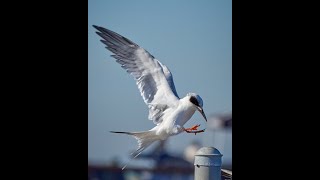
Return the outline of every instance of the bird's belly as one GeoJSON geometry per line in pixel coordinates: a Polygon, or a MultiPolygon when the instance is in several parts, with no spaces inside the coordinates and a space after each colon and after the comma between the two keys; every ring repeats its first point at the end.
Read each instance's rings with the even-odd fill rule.
{"type": "Polygon", "coordinates": [[[191,118],[195,111],[188,111],[178,114],[178,117],[177,115],[176,120],[174,124],[181,126],[182,126],[191,118]]]}
{"type": "Polygon", "coordinates": [[[166,114],[168,115],[162,118],[165,119],[157,128],[157,134],[159,137],[159,138],[163,140],[166,139],[171,136],[176,135],[184,131],[183,129],[183,125],[191,118],[195,111],[185,110],[186,111],[177,110],[177,111],[170,113],[166,114]]]}
{"type": "Polygon", "coordinates": [[[163,124],[162,124],[160,128],[157,131],[157,135],[161,138],[159,139],[164,140],[171,136],[179,134],[181,131],[182,133],[182,129],[178,127],[172,123],[165,123],[163,124]]]}
{"type": "Polygon", "coordinates": [[[170,135],[170,133],[165,129],[161,128],[157,130],[156,133],[156,134],[160,140],[165,140],[172,135],[170,135]]]}

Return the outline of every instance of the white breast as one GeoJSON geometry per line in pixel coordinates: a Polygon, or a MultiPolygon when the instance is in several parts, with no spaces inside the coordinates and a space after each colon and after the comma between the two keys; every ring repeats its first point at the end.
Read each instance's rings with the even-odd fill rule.
{"type": "Polygon", "coordinates": [[[183,131],[182,128],[185,123],[190,119],[195,112],[195,108],[192,104],[185,100],[181,99],[182,100],[178,107],[166,110],[163,117],[164,121],[160,124],[154,128],[159,136],[165,138],[169,137],[169,136],[178,134],[183,131]]]}
{"type": "Polygon", "coordinates": [[[174,125],[178,125],[183,126],[192,116],[195,112],[195,109],[190,107],[188,108],[183,108],[178,114],[177,112],[177,117],[175,122],[174,125]]]}

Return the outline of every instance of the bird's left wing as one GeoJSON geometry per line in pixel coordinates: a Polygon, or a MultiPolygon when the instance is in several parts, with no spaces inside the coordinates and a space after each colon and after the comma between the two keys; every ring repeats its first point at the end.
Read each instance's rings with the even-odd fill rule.
{"type": "Polygon", "coordinates": [[[121,66],[123,68],[130,74],[134,77],[139,90],[144,101],[149,107],[149,119],[153,121],[156,125],[162,122],[162,115],[165,110],[176,105],[179,99],[173,83],[172,75],[168,68],[157,60],[147,51],[128,39],[116,33],[105,28],[93,25],[98,30],[97,34],[104,39],[100,41],[105,44],[107,49],[114,53],[114,55],[112,55],[121,66]]]}

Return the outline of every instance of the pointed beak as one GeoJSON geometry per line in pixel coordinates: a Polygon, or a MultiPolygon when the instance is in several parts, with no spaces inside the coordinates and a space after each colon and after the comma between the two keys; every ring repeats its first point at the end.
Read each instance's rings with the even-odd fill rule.
{"type": "Polygon", "coordinates": [[[197,109],[202,115],[206,121],[207,123],[207,119],[205,114],[202,108],[198,106],[197,109]]]}

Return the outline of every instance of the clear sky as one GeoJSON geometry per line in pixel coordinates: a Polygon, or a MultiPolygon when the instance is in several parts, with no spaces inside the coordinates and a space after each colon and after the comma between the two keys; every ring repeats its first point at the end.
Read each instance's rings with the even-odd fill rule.
{"type": "MultiPolygon", "coordinates": [[[[111,54],[100,41],[100,37],[96,34],[92,25],[102,26],[118,33],[134,42],[148,51],[171,70],[178,95],[182,98],[189,92],[194,92],[200,95],[204,102],[204,111],[208,117],[218,113],[232,112],[232,0],[163,0],[159,1],[141,0],[89,0],[88,5],[88,105],[88,162],[99,162],[106,163],[116,157],[122,161],[127,159],[130,152],[136,149],[137,145],[136,140],[129,136],[109,133],[110,130],[121,131],[142,131],[151,129],[154,125],[152,121],[148,120],[148,108],[144,103],[133,78],[122,69],[118,63],[110,56],[111,54]]],[[[178,154],[182,152],[186,146],[194,140],[199,140],[205,146],[214,146],[208,131],[195,135],[184,133],[169,138],[168,144],[170,152],[178,154]]],[[[205,128],[205,121],[197,111],[184,127],[188,127],[200,123],[205,128]]],[[[153,148],[149,147],[146,152],[153,148]]]]}

